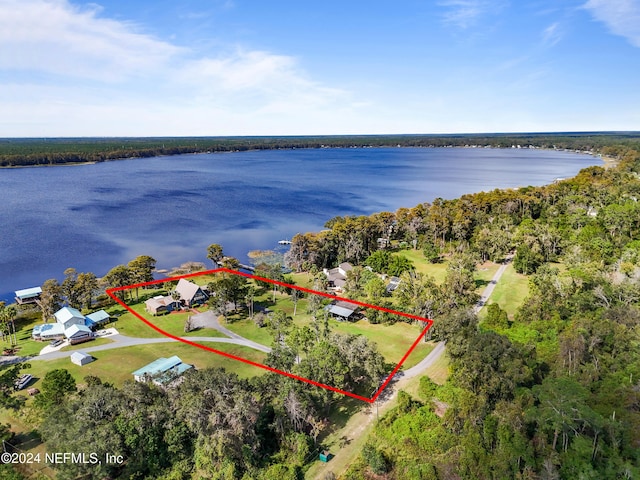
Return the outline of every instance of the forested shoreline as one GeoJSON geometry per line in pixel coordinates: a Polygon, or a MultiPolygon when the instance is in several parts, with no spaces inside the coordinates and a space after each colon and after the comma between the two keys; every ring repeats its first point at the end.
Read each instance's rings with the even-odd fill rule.
{"type": "Polygon", "coordinates": [[[215,137],[81,138],[70,138],[32,139],[26,138],[0,139],[0,167],[38,166],[91,163],[124,159],[199,153],[229,152],[257,150],[322,148],[405,147],[460,147],[469,146],[498,148],[525,147],[596,152],[611,144],[632,145],[640,142],[640,133],[591,132],[587,133],[562,133],[439,135],[366,135],[344,136],[215,137]]]}
{"type": "MultiPolygon", "coordinates": [[[[442,386],[422,376],[417,395],[399,392],[396,406],[378,422],[357,459],[339,478],[352,480],[473,479],[630,479],[640,477],[640,146],[630,141],[617,143],[610,140],[597,151],[618,160],[615,168],[588,167],[572,178],[546,186],[484,192],[368,216],[330,218],[323,231],[295,235],[286,261],[290,268],[322,278],[321,269],[347,261],[355,264],[345,283],[345,296],[433,318],[432,340],[445,341],[451,374],[442,386]],[[529,292],[512,315],[493,303],[480,318],[471,309],[477,299],[472,273],[485,260],[499,262],[512,256],[514,269],[529,278],[529,292]],[[400,254],[404,251],[417,252],[434,265],[445,260],[448,268],[442,283],[416,271],[400,254]],[[391,293],[373,272],[399,276],[399,287],[391,293]]],[[[171,392],[132,383],[116,389],[105,379],[88,378],[82,389],[61,380],[70,387],[40,401],[48,414],[36,424],[51,451],[70,445],[78,452],[87,447],[123,453],[128,458],[125,468],[64,465],[59,478],[75,478],[80,474],[173,479],[302,479],[322,430],[328,427],[322,407],[337,401],[283,376],[266,376],[243,380],[221,370],[202,370],[171,392]]],[[[371,316],[370,322],[391,323],[393,319],[371,316]]],[[[210,252],[209,258],[221,261],[221,248],[210,252]]],[[[321,480],[338,478],[329,472],[321,480]]]]}

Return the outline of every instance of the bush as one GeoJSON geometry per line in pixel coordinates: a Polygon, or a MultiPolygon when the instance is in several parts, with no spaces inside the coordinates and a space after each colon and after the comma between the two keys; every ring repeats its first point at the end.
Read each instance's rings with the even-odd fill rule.
{"type": "Polygon", "coordinates": [[[387,461],[382,453],[371,444],[365,444],[363,448],[362,453],[363,458],[367,464],[375,474],[382,474],[388,472],[388,465],[387,461]]]}

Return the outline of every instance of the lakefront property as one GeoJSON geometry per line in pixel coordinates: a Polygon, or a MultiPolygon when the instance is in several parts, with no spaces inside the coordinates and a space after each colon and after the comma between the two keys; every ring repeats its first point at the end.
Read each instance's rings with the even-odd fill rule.
{"type": "Polygon", "coordinates": [[[64,307],[54,313],[56,322],[36,325],[32,328],[32,339],[45,341],[66,339],[71,344],[81,343],[93,339],[93,331],[110,320],[110,316],[106,311],[102,310],[93,313],[86,316],[76,309],[71,307],[64,307]]]}
{"type": "MultiPolygon", "coordinates": [[[[35,355],[17,375],[32,374],[33,397],[18,389],[9,397],[23,400],[19,412],[34,413],[40,449],[54,451],[62,445],[78,445],[77,449],[116,445],[125,461],[98,472],[83,464],[55,466],[71,478],[214,478],[271,480],[457,478],[553,478],[571,480],[589,471],[589,478],[634,478],[638,467],[634,452],[639,444],[637,401],[637,329],[640,268],[637,190],[640,156],[611,171],[592,166],[574,178],[546,186],[487,192],[380,213],[331,219],[324,230],[293,235],[283,265],[255,264],[258,279],[204,271],[187,279],[159,278],[140,290],[121,286],[138,284],[140,261],[113,268],[129,280],[106,274],[85,304],[62,297],[61,302],[105,309],[86,315],[76,307],[58,308],[53,322],[35,325],[34,336],[82,341],[96,324],[113,318],[109,334],[78,352],[63,350],[35,355]],[[347,401],[338,393],[344,389],[370,400],[387,378],[393,359],[404,364],[374,403],[347,401]],[[416,316],[435,319],[426,342],[416,316]],[[301,382],[298,377],[338,388],[333,390],[301,382]],[[270,366],[291,376],[255,368],[255,364],[270,366]],[[416,347],[407,357],[405,342],[416,347]]],[[[16,321],[19,345],[37,320],[38,308],[21,306],[16,321]]],[[[7,408],[7,421],[20,431],[17,442],[34,427],[15,421],[7,408]]],[[[20,443],[15,446],[26,451],[34,446],[20,443]]],[[[25,348],[42,346],[27,340],[25,348]]]]}
{"type": "Polygon", "coordinates": [[[173,292],[168,295],[162,295],[156,296],[145,301],[145,310],[155,316],[181,310],[185,308],[190,308],[205,303],[209,296],[202,287],[194,283],[184,279],[180,279],[177,284],[173,292]]]}

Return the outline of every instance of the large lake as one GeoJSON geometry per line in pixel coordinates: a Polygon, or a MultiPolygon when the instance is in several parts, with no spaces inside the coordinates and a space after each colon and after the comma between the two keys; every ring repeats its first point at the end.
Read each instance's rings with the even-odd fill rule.
{"type": "Polygon", "coordinates": [[[274,248],[278,240],[290,238],[297,232],[320,230],[328,219],[338,215],[359,215],[408,207],[440,197],[449,199],[468,193],[498,188],[547,184],[559,177],[573,176],[582,168],[602,162],[595,157],[565,152],[518,149],[406,148],[359,148],[343,149],[282,150],[190,155],[116,161],[90,165],[5,169],[0,170],[0,195],[2,218],[0,238],[0,299],[12,298],[14,290],[39,285],[48,278],[62,278],[64,270],[69,267],[102,275],[115,265],[125,263],[140,254],[149,254],[158,260],[158,268],[170,268],[189,260],[206,261],[206,246],[212,243],[222,243],[225,253],[245,260],[248,250],[274,248]]]}

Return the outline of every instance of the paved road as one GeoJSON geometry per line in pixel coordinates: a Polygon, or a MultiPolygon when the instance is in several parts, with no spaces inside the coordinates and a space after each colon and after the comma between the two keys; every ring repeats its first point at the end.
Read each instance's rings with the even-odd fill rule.
{"type": "MultiPolygon", "coordinates": [[[[118,334],[107,337],[114,342],[93,347],[81,348],[80,350],[87,353],[139,345],[163,343],[175,342],[179,341],[168,337],[154,338],[142,338],[132,337],[118,334]]],[[[208,337],[180,337],[186,340],[199,343],[204,342],[211,342],[240,345],[268,353],[272,350],[268,347],[249,340],[242,337],[236,338],[208,337]]],[[[69,357],[74,351],[57,351],[33,357],[28,359],[29,361],[40,360],[52,360],[69,357]]]]}
{"type": "Polygon", "coordinates": [[[508,255],[505,260],[500,266],[497,271],[494,275],[492,279],[484,290],[479,301],[477,303],[474,308],[474,313],[479,313],[482,308],[486,305],[486,303],[493,292],[498,282],[508,266],[512,259],[514,255],[508,255]]]}

